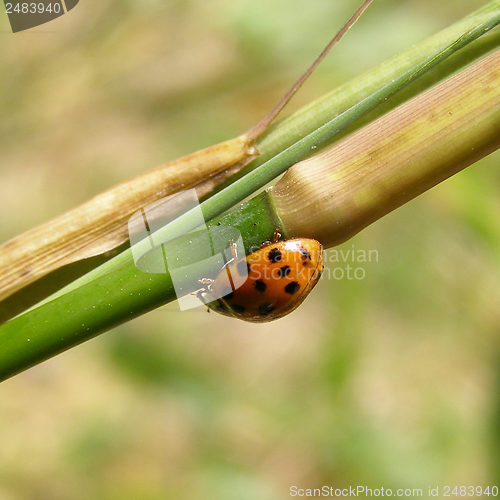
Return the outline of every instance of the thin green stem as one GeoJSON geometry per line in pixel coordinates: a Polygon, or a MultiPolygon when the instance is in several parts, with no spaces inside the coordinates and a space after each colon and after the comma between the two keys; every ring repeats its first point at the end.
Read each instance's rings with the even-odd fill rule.
{"type": "MultiPolygon", "coordinates": [[[[292,165],[305,158],[329,143],[360,118],[419,78],[451,55],[472,42],[500,23],[500,0],[497,0],[479,11],[483,17],[486,12],[491,14],[492,4],[496,5],[495,14],[472,27],[467,26],[468,31],[453,39],[453,41],[436,53],[428,54],[407,70],[348,109],[318,127],[257,167],[239,179],[201,203],[201,209],[205,220],[210,220],[260,189],[288,169],[292,165]]],[[[199,219],[196,208],[187,212],[169,224],[157,231],[154,238],[158,241],[167,242],[198,227],[199,219]]],[[[129,249],[77,280],[61,291],[53,295],[49,300],[78,287],[105,273],[111,272],[121,266],[123,262],[129,258],[129,249]]],[[[141,252],[148,242],[138,243],[137,251],[141,252]]],[[[406,59],[399,56],[406,64],[406,59]]],[[[456,23],[462,28],[462,23],[456,23]]]]}
{"type": "MultiPolygon", "coordinates": [[[[170,274],[149,274],[139,271],[135,266],[132,249],[128,249],[27,312],[0,326],[0,378],[5,378],[119,324],[176,298],[170,274]]],[[[496,0],[480,10],[481,16],[459,23],[462,31],[447,29],[447,42],[420,54],[413,59],[410,68],[404,56],[398,69],[386,68],[388,84],[380,85],[374,90],[367,83],[370,93],[338,115],[310,131],[308,125],[299,139],[285,147],[247,175],[203,202],[201,208],[205,220],[211,220],[208,227],[214,227],[219,222],[241,230],[247,246],[269,238],[276,224],[273,213],[262,194],[218,218],[218,215],[261,188],[292,165],[328,143],[360,118],[453,53],[473,41],[500,22],[500,0],[496,0]]],[[[180,254],[197,254],[197,237],[192,235],[182,236],[198,226],[199,218],[192,209],[152,235],[159,242],[168,242],[178,248],[180,254]]],[[[201,264],[198,275],[203,276],[211,271],[201,264]]],[[[149,243],[144,241],[137,244],[133,251],[140,250],[149,243]]]]}

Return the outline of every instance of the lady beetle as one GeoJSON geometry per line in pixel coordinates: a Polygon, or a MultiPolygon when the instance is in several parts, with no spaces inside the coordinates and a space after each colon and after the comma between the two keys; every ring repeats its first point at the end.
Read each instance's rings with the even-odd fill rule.
{"type": "Polygon", "coordinates": [[[319,280],[323,269],[322,245],[314,239],[289,239],[284,241],[264,242],[261,248],[242,259],[234,259],[224,267],[216,278],[208,286],[208,295],[221,298],[205,303],[209,308],[219,313],[252,322],[267,322],[283,317],[298,307],[319,280]],[[238,289],[233,286],[236,274],[248,278],[238,289]],[[226,285],[231,282],[231,288],[226,285]]]}

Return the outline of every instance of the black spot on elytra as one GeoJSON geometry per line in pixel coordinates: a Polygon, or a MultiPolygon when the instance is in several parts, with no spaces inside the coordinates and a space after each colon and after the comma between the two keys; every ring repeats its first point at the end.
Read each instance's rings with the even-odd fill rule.
{"type": "Polygon", "coordinates": [[[268,258],[269,262],[274,263],[280,262],[282,259],[282,253],[276,248],[274,248],[268,252],[268,258]]]}
{"type": "Polygon", "coordinates": [[[239,313],[243,313],[245,310],[246,309],[245,306],[238,304],[231,304],[231,308],[234,312],[239,313]]]}
{"type": "Polygon", "coordinates": [[[289,275],[291,271],[291,268],[288,266],[286,265],[280,268],[278,273],[280,278],[281,278],[285,277],[289,275]]]}
{"type": "Polygon", "coordinates": [[[286,293],[294,295],[300,288],[300,286],[298,282],[294,281],[286,285],[284,289],[286,293]]]}
{"type": "Polygon", "coordinates": [[[260,292],[265,292],[265,291],[267,287],[265,283],[261,280],[257,280],[254,285],[256,290],[260,292]]]}
{"type": "Polygon", "coordinates": [[[304,264],[305,264],[311,260],[311,257],[309,253],[305,248],[301,247],[300,250],[301,256],[303,263],[304,264]]]}
{"type": "Polygon", "coordinates": [[[259,304],[258,311],[259,315],[264,316],[269,314],[274,310],[274,306],[270,303],[264,303],[260,305],[259,304]]]}
{"type": "Polygon", "coordinates": [[[238,262],[237,267],[238,274],[242,277],[243,277],[247,276],[250,272],[250,264],[245,260],[241,260],[243,261],[238,262]]]}

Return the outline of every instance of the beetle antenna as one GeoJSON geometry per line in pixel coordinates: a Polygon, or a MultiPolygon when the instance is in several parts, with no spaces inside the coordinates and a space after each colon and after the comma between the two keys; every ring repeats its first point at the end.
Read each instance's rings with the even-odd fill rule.
{"type": "Polygon", "coordinates": [[[323,60],[331,49],[340,41],[347,32],[356,22],[374,0],[365,0],[355,13],[349,19],[330,41],[320,54],[303,74],[299,78],[284,95],[280,100],[258,123],[248,130],[244,135],[249,142],[255,141],[269,126],[279,114],[312,73],[323,60]]]}

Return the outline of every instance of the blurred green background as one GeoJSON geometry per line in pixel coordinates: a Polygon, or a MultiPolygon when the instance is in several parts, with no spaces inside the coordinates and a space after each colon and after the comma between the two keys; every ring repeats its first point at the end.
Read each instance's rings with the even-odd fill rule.
{"type": "MultiPolygon", "coordinates": [[[[323,280],[297,312],[272,324],[251,325],[201,310],[181,312],[172,304],[152,312],[7,381],[0,386],[0,499],[77,499],[272,499],[287,498],[291,484],[303,487],[365,485],[385,488],[492,484],[500,478],[500,327],[500,155],[496,153],[388,216],[343,245],[343,249],[376,249],[379,261],[361,265],[366,275],[363,280],[323,280]]],[[[4,14],[0,15],[0,196],[2,211],[0,238],[2,242],[84,201],[111,185],[176,157],[240,133],[256,122],[300,73],[359,2],[355,0],[244,0],[82,1],[72,12],[42,27],[13,35],[4,14]]],[[[293,110],[485,4],[484,0],[379,0],[323,65],[292,103],[293,110]]]]}

